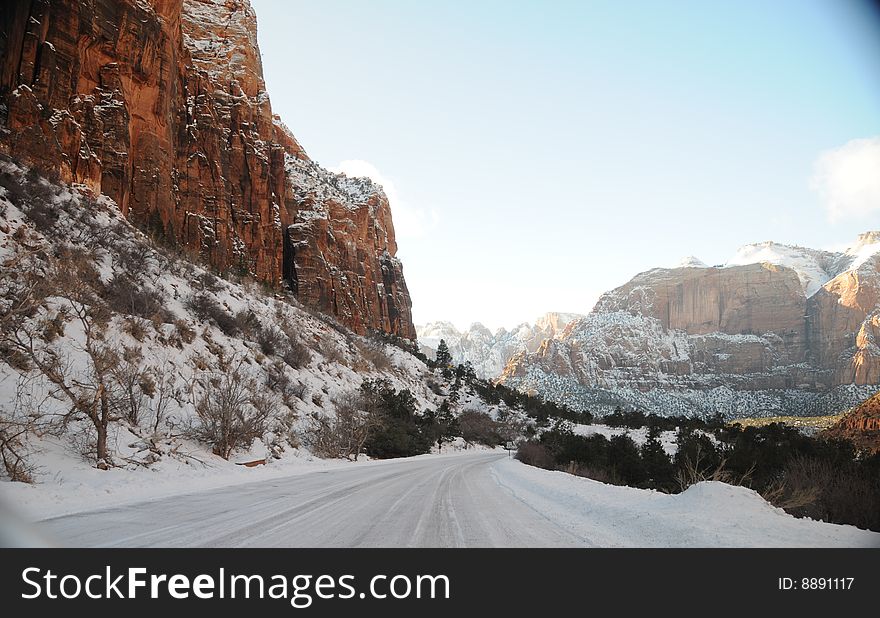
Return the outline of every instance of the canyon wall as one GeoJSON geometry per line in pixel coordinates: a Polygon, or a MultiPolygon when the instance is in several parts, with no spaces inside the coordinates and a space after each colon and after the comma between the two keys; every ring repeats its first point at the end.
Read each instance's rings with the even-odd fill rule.
{"type": "Polygon", "coordinates": [[[377,329],[412,339],[415,335],[410,312],[411,303],[399,262],[388,200],[381,188],[367,181],[336,176],[318,168],[272,111],[263,78],[254,12],[247,0],[12,0],[4,3],[0,18],[0,152],[64,182],[82,184],[115,200],[124,214],[144,228],[189,250],[218,270],[248,274],[276,286],[286,281],[304,304],[333,315],[358,332],[377,329]],[[317,169],[321,182],[358,185],[362,190],[329,196],[291,170],[299,165],[317,169]]]}

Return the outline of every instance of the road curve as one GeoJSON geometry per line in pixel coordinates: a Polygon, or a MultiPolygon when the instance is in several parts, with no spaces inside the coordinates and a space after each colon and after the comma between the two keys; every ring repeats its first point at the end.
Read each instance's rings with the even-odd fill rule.
{"type": "Polygon", "coordinates": [[[38,522],[38,530],[60,545],[79,547],[132,546],[137,547],[520,547],[584,546],[587,541],[570,533],[518,499],[494,480],[491,467],[503,454],[482,452],[448,457],[422,458],[327,470],[63,516],[38,522]]]}

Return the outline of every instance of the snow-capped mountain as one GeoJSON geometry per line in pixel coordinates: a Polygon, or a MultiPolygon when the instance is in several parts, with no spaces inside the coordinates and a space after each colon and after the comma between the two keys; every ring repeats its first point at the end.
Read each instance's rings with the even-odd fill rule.
{"type": "Polygon", "coordinates": [[[742,247],[725,266],[709,267],[689,257],[678,268],[658,268],[639,274],[628,283],[603,295],[590,314],[568,326],[560,337],[546,342],[534,353],[522,352],[511,359],[501,378],[506,384],[575,406],[600,411],[621,405],[667,414],[724,414],[730,417],[780,413],[819,414],[836,412],[856,404],[877,390],[880,373],[880,232],[867,232],[844,251],[834,252],[768,242],[742,247]]]}
{"type": "Polygon", "coordinates": [[[486,378],[494,378],[500,375],[510,358],[521,352],[535,352],[546,339],[559,337],[567,325],[584,316],[579,314],[555,312],[550,312],[537,319],[533,325],[524,323],[510,330],[501,327],[494,333],[480,323],[474,323],[464,332],[459,331],[451,322],[439,321],[416,327],[418,341],[422,351],[433,357],[441,339],[446,341],[453,358],[458,363],[471,362],[478,376],[486,378]]]}

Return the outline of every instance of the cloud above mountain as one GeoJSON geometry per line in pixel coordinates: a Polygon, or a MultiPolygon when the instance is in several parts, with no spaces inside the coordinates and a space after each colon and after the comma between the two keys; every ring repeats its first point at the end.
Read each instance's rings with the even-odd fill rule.
{"type": "Polygon", "coordinates": [[[819,193],[831,222],[861,218],[880,211],[880,135],[871,138],[851,140],[842,146],[823,152],[816,161],[810,187],[819,193]]]}

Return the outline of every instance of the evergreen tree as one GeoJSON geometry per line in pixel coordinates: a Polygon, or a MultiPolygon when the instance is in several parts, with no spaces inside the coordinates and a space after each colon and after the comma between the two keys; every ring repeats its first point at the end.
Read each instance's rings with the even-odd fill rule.
{"type": "Polygon", "coordinates": [[[609,440],[608,458],[611,465],[617,472],[624,483],[630,486],[638,486],[646,480],[646,472],[638,447],[628,434],[618,434],[609,440]]]}
{"type": "Polygon", "coordinates": [[[453,413],[448,400],[444,400],[437,410],[428,410],[422,415],[421,424],[422,433],[432,442],[436,442],[440,449],[444,442],[450,442],[461,433],[458,419],[453,413]]]}
{"type": "Polygon", "coordinates": [[[470,360],[458,365],[456,369],[456,378],[461,380],[469,384],[473,383],[476,379],[476,372],[470,360]]]}
{"type": "Polygon", "coordinates": [[[664,449],[660,439],[661,431],[659,426],[653,424],[648,427],[647,441],[641,446],[641,455],[650,485],[654,488],[669,491],[674,490],[674,469],[671,459],[664,449]]]}
{"type": "Polygon", "coordinates": [[[458,419],[452,411],[448,403],[444,401],[439,410],[438,419],[441,429],[440,445],[437,445],[442,447],[442,441],[451,441],[460,434],[460,428],[458,419]]]}
{"type": "Polygon", "coordinates": [[[444,339],[441,339],[435,354],[435,360],[438,367],[445,370],[452,364],[452,357],[447,344],[444,339]]]}

